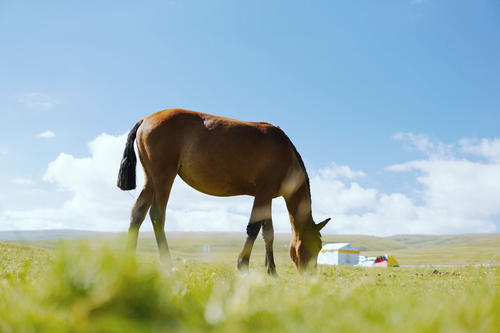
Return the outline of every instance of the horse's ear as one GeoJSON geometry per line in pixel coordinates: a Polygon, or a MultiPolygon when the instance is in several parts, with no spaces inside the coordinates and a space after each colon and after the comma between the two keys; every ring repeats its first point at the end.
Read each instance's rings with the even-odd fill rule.
{"type": "Polygon", "coordinates": [[[317,230],[319,231],[329,222],[331,218],[327,218],[327,219],[317,224],[316,225],[317,230]]]}

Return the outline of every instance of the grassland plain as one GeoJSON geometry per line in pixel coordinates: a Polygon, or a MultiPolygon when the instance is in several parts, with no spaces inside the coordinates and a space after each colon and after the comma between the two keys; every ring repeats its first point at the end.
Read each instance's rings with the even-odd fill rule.
{"type": "MultiPolygon", "coordinates": [[[[264,275],[262,243],[258,242],[255,246],[250,272],[244,275],[235,271],[235,259],[242,242],[242,235],[228,234],[175,234],[169,238],[177,271],[169,274],[158,263],[153,239],[147,234],[141,238],[138,256],[123,252],[123,238],[58,242],[45,240],[32,242],[45,247],[0,242],[0,332],[154,332],[173,331],[194,332],[198,331],[229,332],[321,332],[332,331],[373,332],[401,331],[410,332],[434,331],[449,332],[471,331],[478,332],[498,332],[500,328],[500,266],[423,267],[403,267],[391,269],[378,269],[347,267],[321,267],[315,275],[299,276],[287,255],[288,235],[277,235],[276,250],[279,277],[273,278],[264,275]],[[203,253],[203,244],[211,244],[211,253],[203,253]]],[[[499,258],[494,255],[500,251],[499,235],[461,235],[457,236],[399,236],[388,238],[356,236],[326,236],[324,241],[349,241],[367,253],[394,253],[402,264],[457,264],[498,263],[499,258]]]]}

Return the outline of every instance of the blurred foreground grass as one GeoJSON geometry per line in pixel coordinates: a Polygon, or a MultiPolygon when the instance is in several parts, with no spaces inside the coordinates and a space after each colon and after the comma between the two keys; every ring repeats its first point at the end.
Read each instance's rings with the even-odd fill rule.
{"type": "Polygon", "coordinates": [[[500,328],[500,267],[460,268],[409,268],[385,269],[342,267],[321,267],[317,274],[300,277],[290,262],[281,262],[278,267],[279,278],[270,278],[263,274],[262,261],[254,258],[249,274],[238,274],[235,269],[236,252],[204,260],[176,255],[176,272],[169,274],[157,263],[156,253],[143,250],[137,257],[117,249],[116,242],[89,242],[61,243],[55,250],[0,243],[0,332],[193,332],[202,331],[225,332],[325,332],[330,331],[375,332],[400,331],[411,332],[432,331],[455,332],[459,331],[498,332],[500,328]]]}

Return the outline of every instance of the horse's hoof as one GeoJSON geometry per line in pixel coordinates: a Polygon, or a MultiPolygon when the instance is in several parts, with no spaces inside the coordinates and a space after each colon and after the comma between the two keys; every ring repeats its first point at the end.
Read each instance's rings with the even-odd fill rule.
{"type": "Polygon", "coordinates": [[[249,270],[249,265],[237,265],[237,269],[241,272],[248,272],[249,270]]]}
{"type": "Polygon", "coordinates": [[[245,272],[249,270],[249,262],[244,260],[245,259],[238,259],[237,264],[237,268],[240,272],[241,271],[245,272]]]}

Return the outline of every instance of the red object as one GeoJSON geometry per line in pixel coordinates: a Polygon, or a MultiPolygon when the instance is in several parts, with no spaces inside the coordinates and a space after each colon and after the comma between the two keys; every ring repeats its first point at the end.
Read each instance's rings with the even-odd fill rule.
{"type": "Polygon", "coordinates": [[[384,256],[378,256],[375,260],[374,264],[372,265],[375,267],[388,267],[388,261],[386,257],[384,256]]]}

